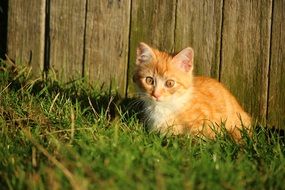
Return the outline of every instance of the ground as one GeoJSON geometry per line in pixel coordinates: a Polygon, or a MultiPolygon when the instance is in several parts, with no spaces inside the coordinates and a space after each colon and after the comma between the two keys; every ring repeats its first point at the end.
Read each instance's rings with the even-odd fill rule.
{"type": "Polygon", "coordinates": [[[83,79],[65,85],[52,79],[36,80],[31,77],[28,68],[1,61],[0,67],[0,186],[4,189],[285,189],[284,183],[285,175],[285,143],[278,133],[272,132],[265,127],[260,126],[256,129],[251,138],[244,132],[243,143],[234,142],[227,134],[220,135],[214,140],[185,136],[164,136],[148,132],[142,125],[134,108],[135,104],[130,101],[124,101],[114,92],[102,91],[91,86],[83,79]]]}

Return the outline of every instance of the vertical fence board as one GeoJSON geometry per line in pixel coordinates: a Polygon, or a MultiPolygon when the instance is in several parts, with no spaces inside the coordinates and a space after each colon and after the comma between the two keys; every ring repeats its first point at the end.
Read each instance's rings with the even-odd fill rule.
{"type": "Polygon", "coordinates": [[[44,53],[45,17],[45,7],[46,3],[45,0],[32,0],[28,3],[24,0],[9,0],[8,9],[8,19],[7,50],[7,54],[9,58],[14,60],[19,63],[28,64],[32,67],[32,71],[33,75],[37,77],[40,76],[43,69],[44,59],[44,53]]]}
{"type": "Polygon", "coordinates": [[[61,1],[55,0],[50,0],[50,21],[49,25],[50,29],[49,33],[50,45],[50,53],[49,62],[50,66],[55,72],[58,78],[63,81],[69,81],[78,77],[82,76],[83,53],[84,41],[85,13],[85,5],[86,1],[84,0],[61,1]]]}
{"type": "Polygon", "coordinates": [[[186,1],[180,0],[177,5],[177,21],[175,31],[175,51],[178,51],[188,46],[192,46],[194,50],[195,57],[194,58],[194,69],[196,74],[210,76],[217,79],[219,78],[220,50],[221,36],[222,10],[223,0],[215,1],[202,1],[190,0],[186,1]]]}
{"type": "Polygon", "coordinates": [[[270,77],[269,95],[268,116],[268,121],[270,125],[274,125],[281,128],[285,128],[285,0],[274,0],[273,19],[272,31],[271,54],[270,77]]]}
{"type": "Polygon", "coordinates": [[[135,62],[136,50],[138,43],[142,41],[147,43],[150,45],[158,48],[165,51],[173,51],[174,47],[174,36],[175,20],[176,0],[164,0],[154,1],[150,0],[144,1],[138,0],[134,0],[132,3],[131,27],[130,42],[129,72],[129,79],[128,92],[131,96],[135,91],[132,79],[133,70],[135,62]]]}
{"type": "Polygon", "coordinates": [[[85,55],[85,64],[86,68],[85,73],[89,78],[91,82],[96,85],[100,84],[107,88],[111,87],[116,88],[121,95],[125,95],[126,88],[128,53],[128,46],[130,15],[130,0],[122,1],[117,0],[113,1],[102,1],[98,0],[96,1],[89,1],[88,5],[87,20],[86,42],[85,55]]]}
{"type": "Polygon", "coordinates": [[[248,112],[252,114],[256,118],[264,119],[266,115],[267,99],[268,77],[270,41],[270,36],[272,1],[264,0],[258,1],[236,0],[229,0],[224,2],[224,11],[222,51],[221,81],[226,84],[248,112]]]}

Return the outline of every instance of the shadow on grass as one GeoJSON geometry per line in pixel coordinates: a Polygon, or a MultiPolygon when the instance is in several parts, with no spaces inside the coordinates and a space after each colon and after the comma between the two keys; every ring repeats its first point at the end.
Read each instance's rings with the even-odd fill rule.
{"type": "Polygon", "coordinates": [[[112,120],[121,115],[123,121],[127,121],[132,117],[141,118],[142,106],[138,99],[132,98],[121,97],[119,93],[109,88],[106,89],[103,85],[97,88],[91,85],[83,78],[77,79],[67,83],[62,83],[56,80],[52,80],[51,78],[43,79],[34,79],[30,74],[30,70],[25,65],[13,63],[11,60],[3,61],[0,60],[0,93],[5,88],[12,91],[17,92],[21,91],[25,93],[29,93],[30,95],[45,98],[50,98],[54,97],[58,94],[64,95],[68,99],[74,104],[78,102],[82,110],[89,110],[85,112],[97,115],[104,113],[108,120],[112,120]]]}
{"type": "Polygon", "coordinates": [[[277,137],[281,142],[285,143],[285,130],[281,128],[278,128],[274,126],[273,127],[267,126],[256,125],[254,129],[255,133],[255,134],[259,135],[260,134],[264,135],[267,141],[267,142],[271,143],[272,142],[276,142],[271,140],[277,137]]]}

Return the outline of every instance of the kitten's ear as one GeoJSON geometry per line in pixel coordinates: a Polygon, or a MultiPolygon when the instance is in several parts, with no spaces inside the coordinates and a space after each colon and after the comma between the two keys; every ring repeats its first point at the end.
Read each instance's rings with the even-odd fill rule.
{"type": "Polygon", "coordinates": [[[144,64],[148,63],[155,58],[155,55],[151,47],[150,47],[146,44],[142,42],[141,42],[137,48],[137,52],[136,63],[137,65],[144,64]]]}
{"type": "Polygon", "coordinates": [[[188,73],[188,72],[192,72],[193,68],[194,52],[192,48],[188,47],[184,49],[183,50],[173,57],[172,61],[178,68],[183,70],[184,71],[188,73]]]}

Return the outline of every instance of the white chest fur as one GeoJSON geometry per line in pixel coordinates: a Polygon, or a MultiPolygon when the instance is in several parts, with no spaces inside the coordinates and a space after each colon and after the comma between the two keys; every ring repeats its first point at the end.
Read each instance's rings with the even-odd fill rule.
{"type": "Polygon", "coordinates": [[[152,101],[147,102],[147,106],[146,109],[148,118],[148,122],[147,123],[151,130],[154,131],[164,131],[168,129],[170,127],[174,127],[179,121],[174,120],[177,116],[177,115],[181,113],[189,102],[191,97],[191,91],[189,90],[183,94],[179,96],[177,96],[173,95],[168,101],[164,101],[160,102],[152,101]]]}

